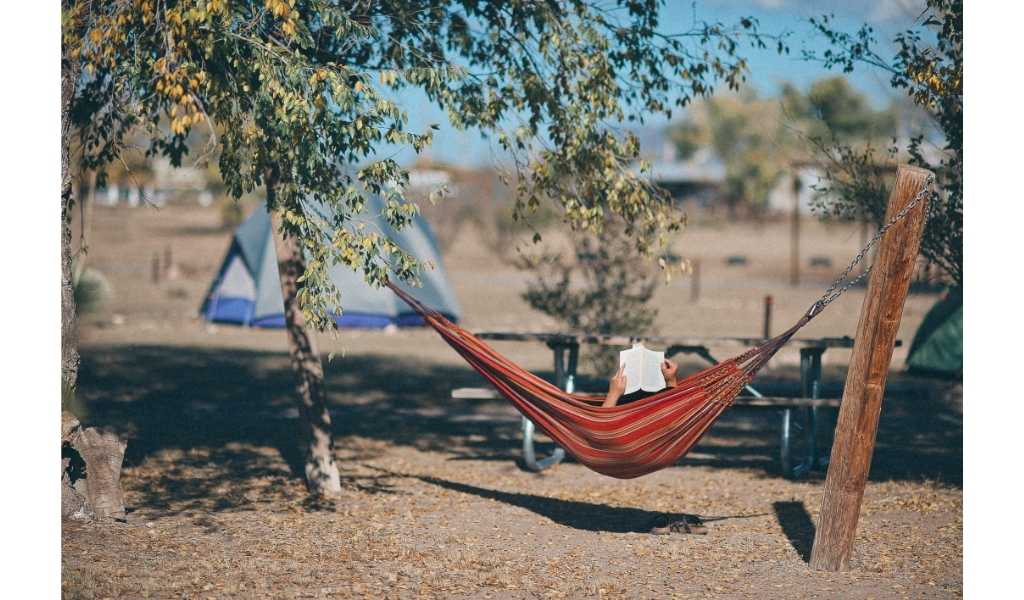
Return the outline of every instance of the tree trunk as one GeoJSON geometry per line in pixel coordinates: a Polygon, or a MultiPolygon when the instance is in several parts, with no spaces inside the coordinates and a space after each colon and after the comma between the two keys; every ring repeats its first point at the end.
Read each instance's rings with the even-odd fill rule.
{"type": "Polygon", "coordinates": [[[62,392],[62,406],[69,406],[72,401],[77,381],[79,362],[77,322],[72,273],[72,235],[71,222],[74,203],[70,165],[70,139],[71,127],[70,110],[77,74],[77,66],[65,58],[62,60],[61,103],[62,133],[61,163],[62,173],[61,200],[61,314],[62,354],[61,362],[62,392]]]}
{"type": "MultiPolygon", "coordinates": [[[[335,460],[331,418],[327,408],[323,368],[315,342],[308,329],[297,298],[298,279],[305,270],[304,260],[299,246],[294,237],[286,237],[281,233],[280,219],[275,213],[273,217],[274,233],[284,305],[285,325],[288,337],[291,365],[297,379],[296,391],[299,403],[305,450],[305,477],[307,486],[311,493],[327,496],[336,496],[341,492],[340,477],[335,460]]],[[[267,190],[269,206],[274,206],[274,186],[268,178],[267,190]]]]}
{"type": "Polygon", "coordinates": [[[120,480],[121,468],[127,444],[111,431],[91,427],[82,430],[76,435],[72,445],[78,451],[85,463],[85,488],[87,504],[94,516],[99,519],[125,520],[126,513],[120,480]]]}
{"type": "Polygon", "coordinates": [[[123,491],[120,484],[121,468],[127,444],[112,432],[94,428],[82,429],[77,418],[65,410],[62,414],[62,519],[87,520],[95,518],[103,520],[110,519],[124,521],[126,513],[123,491]]]}
{"type": "MultiPolygon", "coordinates": [[[[77,419],[69,413],[62,412],[62,455],[65,447],[72,449],[69,453],[84,460],[86,478],[75,481],[71,480],[72,458],[62,456],[62,518],[92,518],[125,520],[125,509],[120,481],[120,475],[126,444],[114,433],[93,428],[82,430],[77,419]]],[[[62,175],[61,190],[61,359],[62,407],[75,406],[74,398],[80,362],[78,347],[77,311],[74,296],[72,237],[71,221],[75,202],[74,198],[70,165],[71,105],[79,72],[78,63],[62,56],[61,69],[61,117],[62,121],[61,160],[62,175]]]]}

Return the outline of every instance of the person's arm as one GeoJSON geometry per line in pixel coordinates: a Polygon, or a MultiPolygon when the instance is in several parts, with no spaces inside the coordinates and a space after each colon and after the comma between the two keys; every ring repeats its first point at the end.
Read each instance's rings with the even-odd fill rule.
{"type": "Polygon", "coordinates": [[[665,359],[660,366],[661,367],[661,371],[665,379],[667,388],[671,388],[676,386],[678,382],[677,375],[678,369],[678,365],[669,359],[665,359]]]}
{"type": "Polygon", "coordinates": [[[626,378],[624,372],[624,366],[620,366],[619,370],[616,373],[610,380],[609,387],[606,398],[602,406],[607,407],[616,406],[619,400],[624,393],[626,386],[626,378]]]}

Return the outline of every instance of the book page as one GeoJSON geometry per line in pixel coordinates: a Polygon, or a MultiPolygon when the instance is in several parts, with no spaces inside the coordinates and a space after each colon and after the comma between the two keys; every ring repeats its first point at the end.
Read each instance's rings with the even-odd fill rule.
{"type": "Polygon", "coordinates": [[[666,383],[661,371],[661,364],[664,359],[664,352],[658,352],[647,349],[642,343],[637,343],[629,350],[620,351],[619,365],[624,367],[624,374],[626,381],[625,394],[631,394],[641,389],[648,392],[660,391],[666,387],[666,383]]]}
{"type": "Polygon", "coordinates": [[[667,384],[661,371],[661,364],[664,359],[664,352],[658,352],[647,349],[641,346],[643,355],[641,388],[645,391],[652,392],[660,391],[665,388],[667,384]]]}
{"type": "Polygon", "coordinates": [[[624,373],[626,380],[625,394],[630,394],[640,389],[643,379],[643,349],[641,344],[634,344],[633,348],[628,350],[620,351],[620,358],[619,362],[620,366],[624,367],[624,373]]]}

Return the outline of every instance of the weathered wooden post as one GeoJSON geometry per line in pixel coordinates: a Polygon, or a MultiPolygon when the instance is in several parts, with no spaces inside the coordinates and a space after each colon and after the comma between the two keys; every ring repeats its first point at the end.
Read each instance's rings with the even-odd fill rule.
{"type": "Polygon", "coordinates": [[[161,278],[160,257],[158,252],[154,252],[152,256],[151,265],[151,278],[153,284],[159,284],[161,278]]]}
{"type": "Polygon", "coordinates": [[[690,301],[695,302],[699,301],[700,291],[701,263],[699,258],[691,260],[692,270],[691,276],[690,301]]]}
{"type": "MultiPolygon", "coordinates": [[[[925,221],[927,196],[907,213],[906,217],[892,226],[879,243],[861,312],[836,429],[824,491],[822,506],[810,561],[811,566],[817,569],[835,571],[847,569],[851,554],[862,500],[872,457],[885,385],[894,345],[918,251],[925,221]]],[[[921,190],[931,173],[924,169],[900,166],[890,195],[885,224],[902,210],[921,190]]]]}
{"type": "Polygon", "coordinates": [[[800,193],[802,186],[798,171],[793,177],[792,183],[793,205],[793,209],[791,225],[791,247],[790,284],[795,287],[799,285],[800,279],[800,222],[801,216],[800,193]]]}

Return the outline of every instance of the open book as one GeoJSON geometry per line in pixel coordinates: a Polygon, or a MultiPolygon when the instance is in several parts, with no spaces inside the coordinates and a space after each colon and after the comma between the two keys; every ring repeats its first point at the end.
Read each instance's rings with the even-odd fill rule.
{"type": "Polygon", "coordinates": [[[665,388],[667,384],[661,371],[661,364],[664,360],[664,352],[658,352],[647,349],[642,343],[635,343],[631,349],[620,352],[620,366],[624,366],[624,374],[626,378],[626,386],[625,393],[630,394],[639,390],[651,392],[656,392],[665,388]]]}

